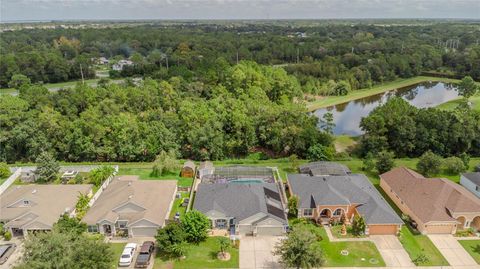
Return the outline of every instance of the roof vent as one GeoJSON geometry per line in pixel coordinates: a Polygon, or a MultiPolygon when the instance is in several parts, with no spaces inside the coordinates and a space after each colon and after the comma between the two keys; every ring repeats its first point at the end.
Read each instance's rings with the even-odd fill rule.
{"type": "Polygon", "coordinates": [[[130,195],[129,194],[128,199],[132,199],[133,197],[133,195],[130,195]]]}
{"type": "Polygon", "coordinates": [[[33,191],[32,189],[32,194],[34,194],[38,191],[35,189],[33,191]]]}
{"type": "Polygon", "coordinates": [[[128,186],[131,186],[132,182],[130,180],[128,183],[128,186]]]}

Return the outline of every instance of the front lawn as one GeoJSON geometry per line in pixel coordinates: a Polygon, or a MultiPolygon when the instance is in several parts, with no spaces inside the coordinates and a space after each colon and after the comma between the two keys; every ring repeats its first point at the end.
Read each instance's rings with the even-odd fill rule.
{"type": "Polygon", "coordinates": [[[480,263],[480,240],[460,240],[458,241],[466,250],[474,259],[479,265],[480,263]]]}
{"type": "Polygon", "coordinates": [[[208,237],[206,241],[197,245],[193,244],[189,245],[188,251],[185,259],[181,260],[170,261],[158,253],[155,259],[154,269],[166,268],[167,267],[171,268],[166,264],[172,263],[174,269],[206,268],[239,268],[239,249],[231,247],[228,251],[231,255],[231,259],[228,261],[221,261],[216,258],[219,251],[218,241],[217,237],[208,237]]]}
{"type": "Polygon", "coordinates": [[[429,238],[425,235],[417,234],[413,234],[411,230],[404,224],[401,231],[400,241],[412,260],[413,261],[417,258],[422,254],[423,254],[428,258],[427,262],[417,264],[420,266],[445,266],[449,265],[446,260],[440,252],[433,244],[429,238]]]}
{"type": "Polygon", "coordinates": [[[111,248],[113,251],[114,255],[114,259],[112,262],[111,268],[115,268],[116,269],[118,266],[119,260],[124,248],[126,245],[126,243],[110,243],[111,248]]]}
{"type": "Polygon", "coordinates": [[[119,170],[118,175],[137,175],[142,180],[176,180],[178,181],[178,185],[182,187],[189,187],[192,185],[193,179],[194,178],[190,178],[180,177],[180,170],[178,170],[178,172],[163,176],[155,177],[151,176],[150,174],[152,170],[151,168],[143,167],[124,167],[120,166],[119,170]]]}
{"type": "Polygon", "coordinates": [[[323,227],[317,227],[318,233],[322,238],[318,243],[323,251],[325,259],[325,266],[332,267],[384,267],[385,263],[374,243],[369,241],[334,242],[330,242],[326,233],[323,227]],[[349,255],[342,255],[342,250],[347,250],[349,255]]]}

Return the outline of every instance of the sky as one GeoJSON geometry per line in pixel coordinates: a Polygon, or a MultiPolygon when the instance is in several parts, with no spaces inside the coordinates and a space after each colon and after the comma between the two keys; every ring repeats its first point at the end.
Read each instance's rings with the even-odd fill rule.
{"type": "Polygon", "coordinates": [[[24,20],[28,21],[45,20],[130,20],[153,19],[169,20],[176,19],[321,19],[344,18],[453,18],[480,19],[480,0],[0,0],[0,22],[24,20]]]}

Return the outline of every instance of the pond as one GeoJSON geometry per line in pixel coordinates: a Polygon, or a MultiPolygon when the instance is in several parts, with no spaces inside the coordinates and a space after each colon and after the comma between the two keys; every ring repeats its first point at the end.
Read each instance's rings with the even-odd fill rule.
{"type": "Polygon", "coordinates": [[[456,98],[459,96],[457,91],[454,85],[440,82],[432,82],[428,83],[423,83],[390,91],[356,100],[325,108],[319,109],[313,112],[320,120],[328,112],[332,112],[335,125],[333,132],[336,136],[342,134],[356,136],[363,133],[359,126],[362,118],[367,116],[375,108],[380,105],[385,103],[389,99],[395,96],[403,98],[415,107],[422,108],[433,107],[456,98]]]}

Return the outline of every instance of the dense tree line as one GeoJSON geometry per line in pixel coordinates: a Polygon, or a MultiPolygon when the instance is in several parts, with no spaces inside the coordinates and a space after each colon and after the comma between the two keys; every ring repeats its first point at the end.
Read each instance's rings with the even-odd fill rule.
{"type": "Polygon", "coordinates": [[[375,153],[385,150],[394,152],[397,157],[417,157],[428,151],[443,156],[461,156],[465,153],[480,157],[480,112],[471,109],[466,102],[453,111],[446,111],[434,108],[419,109],[400,98],[393,98],[385,104],[376,108],[366,117],[361,120],[361,127],[365,134],[362,138],[362,148],[364,152],[371,152],[375,153]]]}
{"type": "Polygon", "coordinates": [[[445,72],[460,75],[468,75],[480,80],[480,46],[478,42],[480,34],[476,23],[454,22],[445,23],[439,22],[407,25],[364,23],[334,23],[330,22],[314,23],[227,23],[212,24],[206,23],[155,24],[132,27],[97,29],[74,29],[26,30],[3,33],[0,42],[0,86],[6,87],[13,75],[19,73],[28,76],[32,82],[55,82],[81,78],[81,72],[86,77],[93,77],[91,58],[103,56],[112,59],[131,58],[135,65],[112,75],[121,76],[139,75],[163,79],[180,76],[189,81],[203,81],[208,78],[212,68],[218,58],[224,58],[230,65],[240,60],[250,60],[267,65],[300,63],[287,66],[287,70],[299,78],[304,91],[313,93],[334,94],[343,94],[345,89],[339,92],[331,87],[332,83],[347,82],[350,89],[364,88],[376,83],[391,80],[397,77],[410,77],[425,71],[445,72]]]}
{"type": "Polygon", "coordinates": [[[168,80],[147,79],[139,86],[110,84],[93,88],[79,83],[75,88],[51,92],[39,85],[20,85],[19,96],[0,95],[0,145],[1,159],[6,161],[33,160],[43,151],[50,151],[57,159],[71,161],[151,161],[162,151],[175,151],[181,157],[199,159],[220,159],[228,157],[244,156],[253,151],[260,151],[273,156],[283,156],[293,154],[303,157],[310,147],[330,146],[332,136],[317,129],[318,120],[315,116],[307,114],[304,105],[292,102],[300,93],[299,82],[282,69],[262,66],[252,62],[244,62],[231,66],[227,62],[211,70],[212,83],[189,82],[180,77],[173,77],[168,80]]]}

